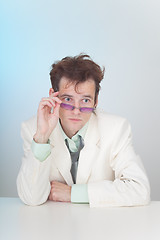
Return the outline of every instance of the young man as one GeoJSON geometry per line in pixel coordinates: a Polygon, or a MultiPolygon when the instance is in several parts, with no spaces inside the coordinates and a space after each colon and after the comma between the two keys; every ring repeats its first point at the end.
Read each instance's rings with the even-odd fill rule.
{"type": "Polygon", "coordinates": [[[36,205],[43,204],[48,199],[54,201],[85,203],[89,203],[91,207],[122,206],[128,206],[145,205],[149,203],[150,199],[150,190],[149,183],[140,159],[135,153],[132,144],[130,125],[126,119],[106,113],[96,108],[98,103],[98,95],[100,87],[100,83],[103,78],[104,72],[96,63],[92,61],[88,55],[80,55],[73,57],[67,57],[52,65],[52,69],[50,73],[52,87],[49,91],[49,97],[42,98],[38,108],[37,116],[23,123],[21,133],[24,143],[24,155],[22,165],[17,180],[17,187],[19,196],[24,203],[30,205],[36,205]]]}

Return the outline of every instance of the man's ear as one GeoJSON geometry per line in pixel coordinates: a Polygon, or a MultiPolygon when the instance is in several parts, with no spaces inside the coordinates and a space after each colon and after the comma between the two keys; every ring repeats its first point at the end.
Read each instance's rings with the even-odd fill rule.
{"type": "Polygon", "coordinates": [[[49,91],[49,96],[52,96],[53,92],[54,94],[54,89],[52,88],[50,88],[49,91]]]}
{"type": "Polygon", "coordinates": [[[95,109],[97,107],[98,103],[98,94],[95,101],[95,109]]]}

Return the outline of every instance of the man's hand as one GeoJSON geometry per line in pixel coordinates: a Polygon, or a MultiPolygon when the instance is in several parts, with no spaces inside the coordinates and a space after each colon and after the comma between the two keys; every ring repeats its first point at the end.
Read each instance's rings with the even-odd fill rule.
{"type": "Polygon", "coordinates": [[[63,202],[71,202],[71,186],[69,186],[65,184],[55,181],[52,181],[51,184],[51,189],[49,197],[49,200],[63,202]]]}
{"type": "Polygon", "coordinates": [[[46,98],[42,98],[38,108],[37,117],[37,130],[35,135],[34,136],[34,140],[38,143],[47,143],[48,139],[49,139],[50,135],[56,126],[59,118],[59,111],[60,105],[62,101],[57,97],[59,92],[54,92],[50,97],[46,98]],[[54,108],[53,112],[51,112],[52,107],[54,108]]]}

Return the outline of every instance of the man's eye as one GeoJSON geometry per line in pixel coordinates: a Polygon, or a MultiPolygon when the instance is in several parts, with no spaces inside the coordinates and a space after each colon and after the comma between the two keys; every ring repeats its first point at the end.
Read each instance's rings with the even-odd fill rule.
{"type": "Polygon", "coordinates": [[[85,103],[88,103],[89,101],[89,99],[83,99],[84,104],[85,103]]]}
{"type": "Polygon", "coordinates": [[[67,96],[64,100],[68,102],[72,99],[68,97],[67,96]]]}

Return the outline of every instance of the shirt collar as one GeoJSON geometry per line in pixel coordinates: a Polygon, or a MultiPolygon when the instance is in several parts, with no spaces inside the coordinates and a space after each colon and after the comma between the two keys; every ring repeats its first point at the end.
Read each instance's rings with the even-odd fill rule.
{"type": "MultiPolygon", "coordinates": [[[[79,134],[84,140],[85,134],[86,132],[88,127],[89,121],[74,135],[71,139],[71,140],[76,141],[77,141],[77,140],[79,137],[78,138],[79,134]]],[[[70,139],[65,133],[62,128],[61,124],[60,123],[60,127],[62,134],[62,135],[64,139],[65,141],[65,139],[70,140],[70,139]]]]}

